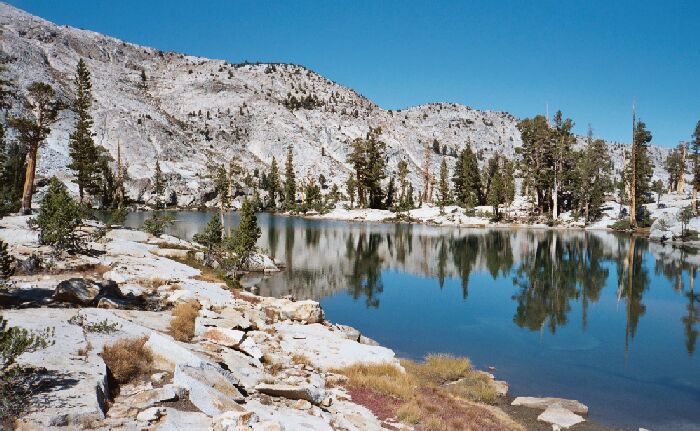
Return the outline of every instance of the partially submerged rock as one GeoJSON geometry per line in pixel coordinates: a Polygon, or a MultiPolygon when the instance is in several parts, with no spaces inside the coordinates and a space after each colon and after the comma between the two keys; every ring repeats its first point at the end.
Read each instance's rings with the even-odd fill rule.
{"type": "Polygon", "coordinates": [[[541,398],[535,397],[517,397],[512,401],[511,405],[518,406],[523,406],[542,410],[546,409],[550,406],[556,404],[574,413],[585,415],[588,413],[588,407],[582,403],[576,400],[572,400],[550,397],[541,398]]]}
{"type": "Polygon", "coordinates": [[[582,417],[574,413],[568,409],[557,403],[555,403],[548,406],[537,418],[540,421],[546,422],[551,424],[555,427],[567,429],[586,420],[582,417]]]}

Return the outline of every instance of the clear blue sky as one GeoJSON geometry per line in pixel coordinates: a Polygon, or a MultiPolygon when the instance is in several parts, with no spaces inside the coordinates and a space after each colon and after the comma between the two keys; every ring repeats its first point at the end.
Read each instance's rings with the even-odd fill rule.
{"type": "Polygon", "coordinates": [[[628,142],[631,128],[631,102],[636,97],[639,115],[654,135],[653,143],[668,146],[689,138],[700,115],[700,1],[530,1],[522,0],[469,2],[443,1],[290,1],[80,0],[12,0],[8,2],[54,22],[97,31],[132,42],[178,52],[231,61],[288,62],[302,64],[369,97],[384,108],[399,108],[435,101],[463,103],[475,108],[507,111],[521,117],[543,113],[547,102],[551,113],[559,109],[576,121],[576,131],[583,134],[590,122],[598,136],[628,142]]]}

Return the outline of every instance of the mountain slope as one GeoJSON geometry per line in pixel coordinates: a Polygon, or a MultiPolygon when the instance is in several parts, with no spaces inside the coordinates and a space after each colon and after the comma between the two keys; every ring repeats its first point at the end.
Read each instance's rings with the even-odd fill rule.
{"type": "MultiPolygon", "coordinates": [[[[107,148],[116,160],[118,142],[128,166],[130,197],[140,200],[149,200],[150,181],[157,157],[181,206],[196,204],[207,197],[212,186],[206,176],[208,161],[227,164],[234,155],[240,156],[248,170],[267,169],[273,157],[283,164],[288,144],[293,146],[297,175],[301,179],[321,174],[340,185],[350,172],[346,159],[353,139],[364,136],[370,126],[383,128],[390,170],[403,158],[409,161],[412,180],[417,189],[421,187],[419,170],[423,163],[425,147],[436,140],[450,152],[460,150],[468,140],[486,158],[498,151],[510,156],[522,144],[514,116],[503,112],[481,111],[457,104],[429,104],[396,111],[384,110],[366,98],[309,70],[297,65],[234,65],[226,62],[164,52],[128,43],[93,32],[56,25],[5,4],[0,4],[0,24],[3,30],[0,46],[3,52],[15,59],[9,66],[9,74],[23,92],[32,81],[49,82],[67,102],[74,93],[73,77],[78,59],[84,58],[92,74],[94,103],[93,107],[95,142],[107,148]],[[290,109],[285,104],[291,97],[308,100],[307,109],[290,109]],[[142,81],[143,70],[147,81],[142,81]]],[[[68,136],[75,121],[71,112],[63,111],[41,155],[38,175],[57,175],[66,181],[69,177],[68,136]]],[[[622,144],[609,143],[617,170],[622,166],[622,144]]],[[[665,149],[653,147],[651,156],[658,161],[667,154],[665,149]]],[[[437,173],[442,157],[431,153],[433,172],[437,173]]],[[[447,156],[451,168],[455,158],[447,156]]],[[[657,176],[666,177],[659,168],[657,176]]]]}

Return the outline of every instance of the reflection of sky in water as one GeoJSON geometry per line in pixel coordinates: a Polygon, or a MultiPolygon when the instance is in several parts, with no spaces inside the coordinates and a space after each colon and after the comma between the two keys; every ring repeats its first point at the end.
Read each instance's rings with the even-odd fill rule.
{"type": "MultiPolygon", "coordinates": [[[[249,280],[262,295],[290,295],[320,299],[330,320],[351,325],[395,350],[400,356],[418,359],[431,352],[446,352],[469,356],[478,367],[495,366],[497,376],[509,381],[513,394],[560,396],[579,399],[591,407],[591,418],[632,429],[641,426],[656,429],[700,429],[700,360],[695,339],[700,328],[700,288],[692,290],[698,256],[669,247],[601,232],[525,230],[482,230],[403,225],[319,221],[260,215],[262,235],[259,245],[288,267],[279,275],[249,280]]],[[[207,222],[211,214],[181,211],[172,233],[187,239],[207,222]]],[[[127,223],[138,226],[146,214],[132,212],[127,223]]],[[[235,214],[226,223],[236,224],[235,214]]]]}

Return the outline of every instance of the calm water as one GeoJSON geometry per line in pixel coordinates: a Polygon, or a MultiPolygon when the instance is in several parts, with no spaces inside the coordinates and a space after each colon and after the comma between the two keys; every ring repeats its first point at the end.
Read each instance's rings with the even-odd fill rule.
{"type": "MultiPolygon", "coordinates": [[[[434,351],[469,356],[478,368],[495,367],[497,377],[509,381],[512,395],[555,396],[578,399],[589,405],[591,419],[630,429],[700,430],[700,355],[697,338],[700,327],[700,285],[693,292],[694,280],[700,257],[693,252],[604,232],[445,228],[411,225],[375,224],[309,220],[260,214],[262,237],[258,244],[288,268],[280,274],[248,280],[261,295],[289,295],[320,300],[329,320],[354,326],[368,336],[395,350],[399,356],[419,359],[434,351]]],[[[208,221],[211,213],[179,212],[171,234],[188,239],[208,221]]],[[[127,224],[138,227],[147,214],[131,213],[127,224]]],[[[236,224],[235,215],[229,216],[228,224],[236,224]]]]}

